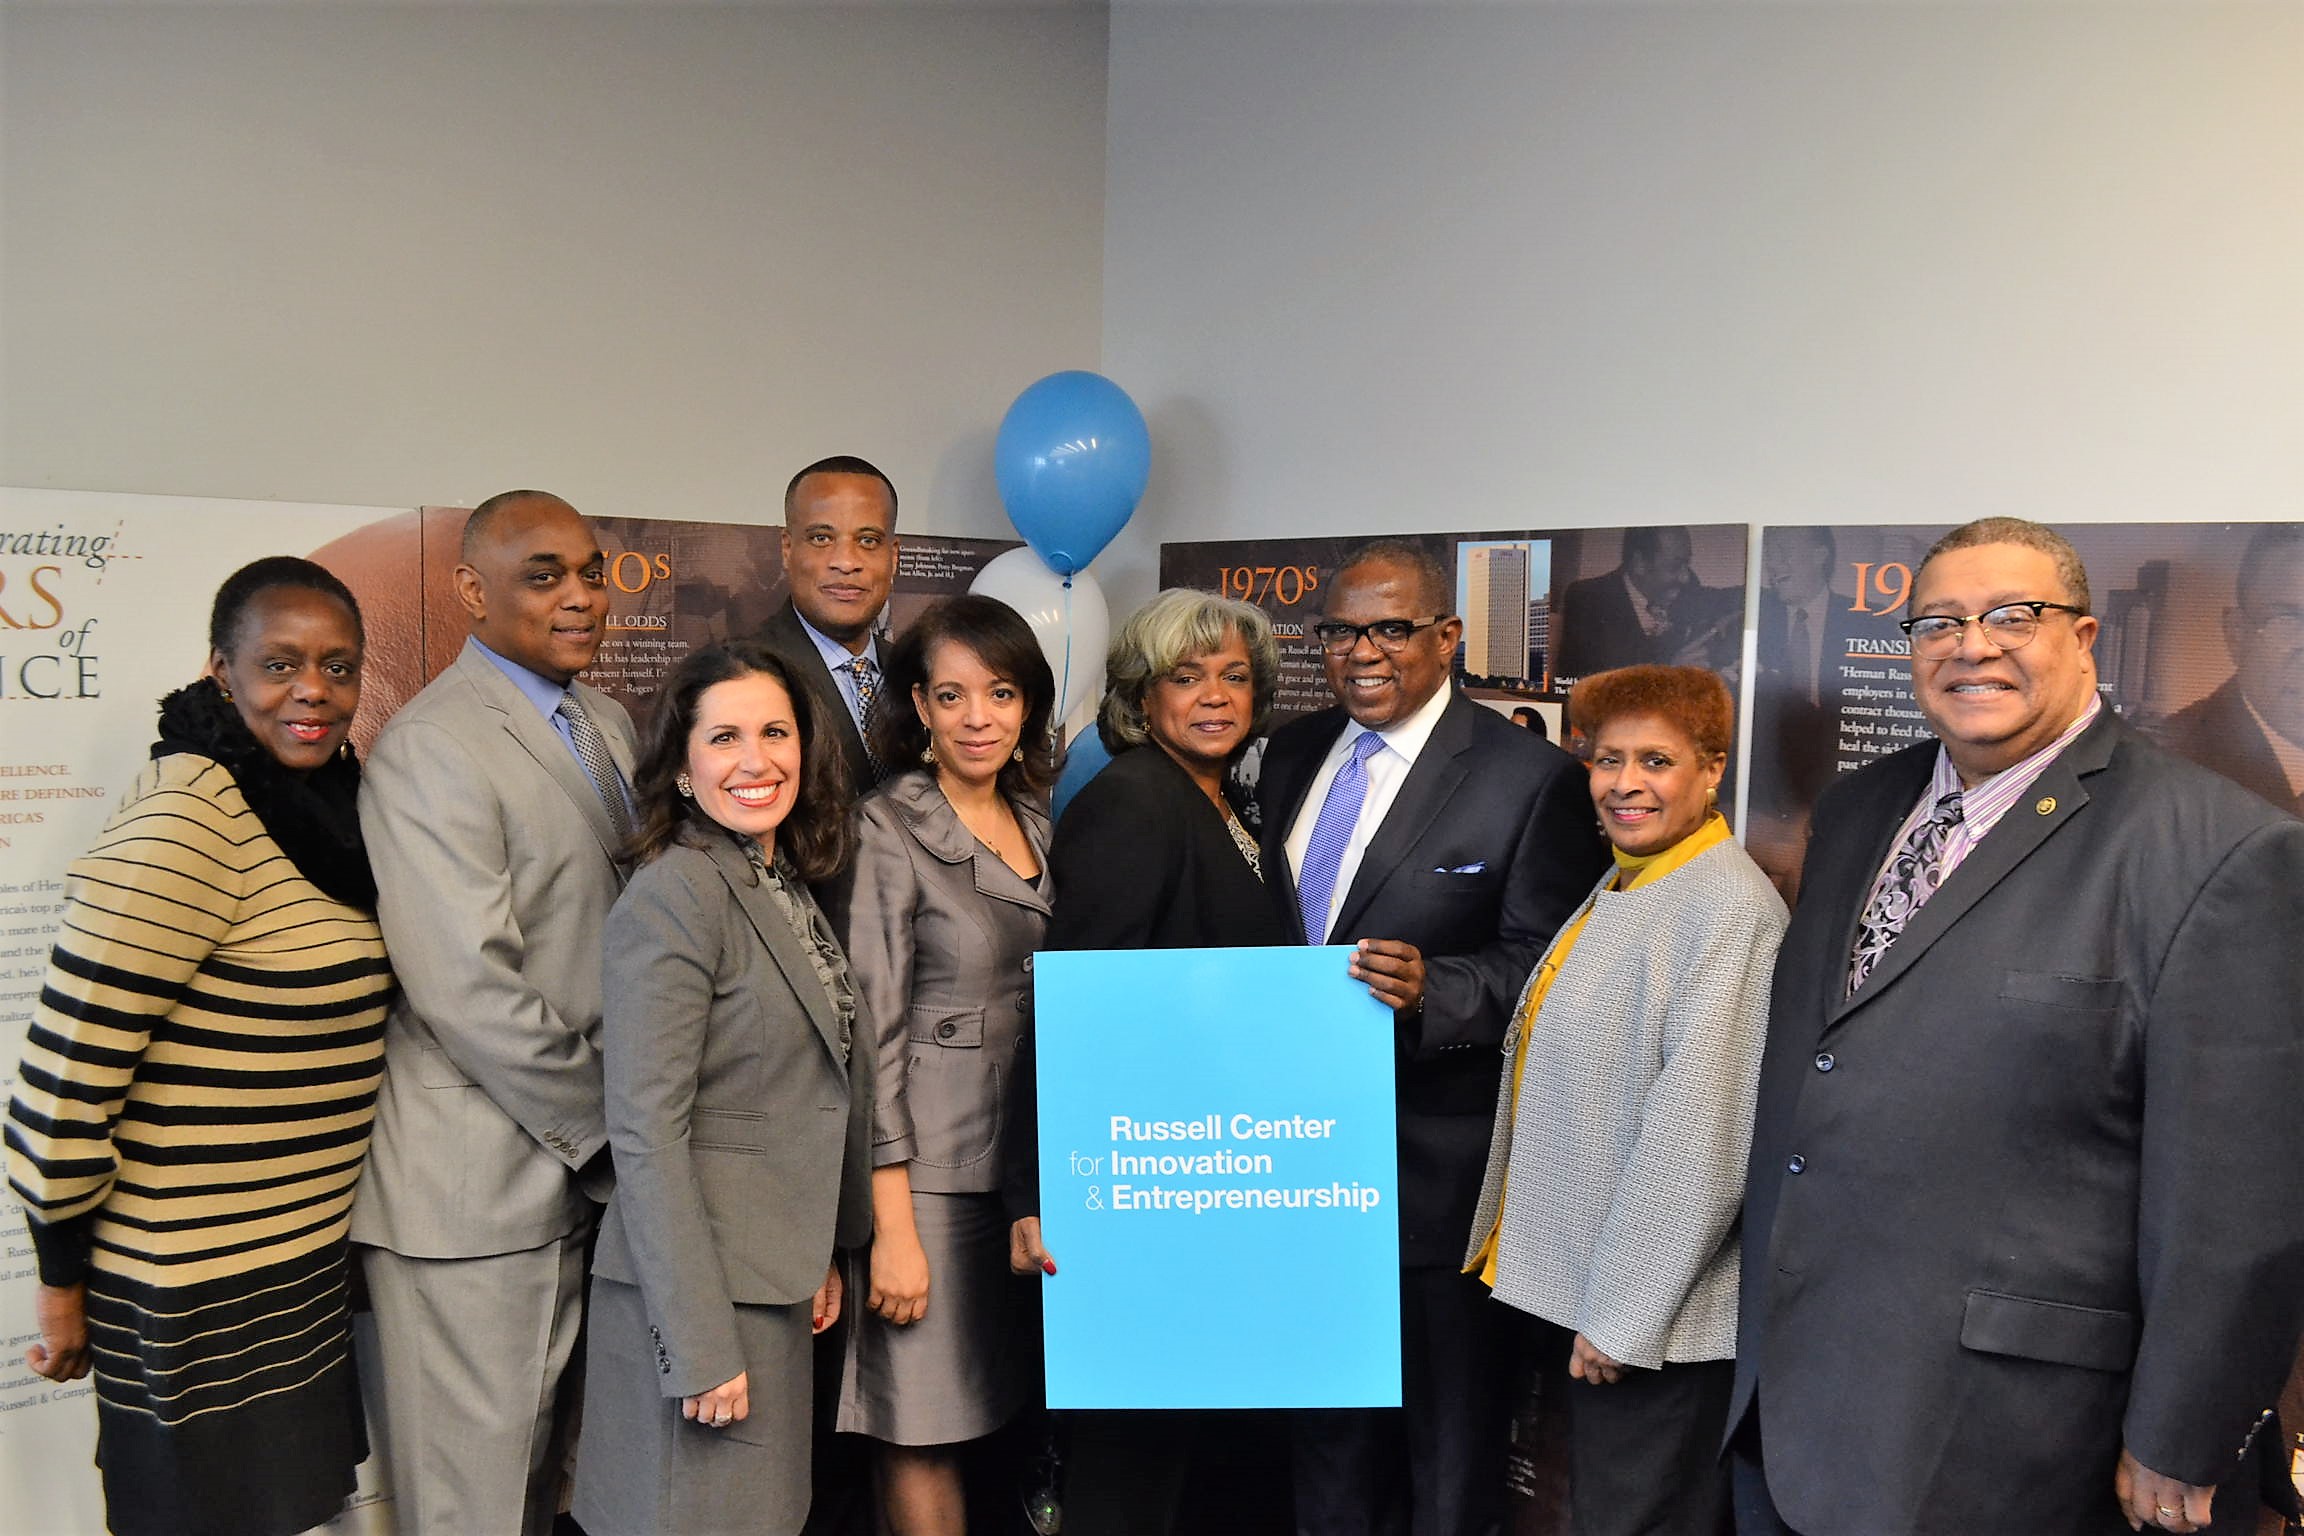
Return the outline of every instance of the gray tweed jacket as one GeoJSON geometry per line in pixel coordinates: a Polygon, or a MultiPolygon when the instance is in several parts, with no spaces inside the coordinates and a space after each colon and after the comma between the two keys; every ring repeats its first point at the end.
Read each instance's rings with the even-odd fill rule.
{"type": "Polygon", "coordinates": [[[1743,848],[1727,840],[1647,888],[1616,893],[1605,876],[1586,903],[1591,914],[1530,1026],[1520,1022],[1526,988],[1503,1047],[1503,1088],[1466,1262],[1475,1258],[1501,1214],[1495,1297],[1578,1333],[1619,1362],[1639,1367],[1731,1357],[1735,1354],[1740,1211],[1775,953],[1789,920],[1785,905],[1743,848]],[[1523,1026],[1533,1029],[1515,1108],[1511,1068],[1523,1026]]]}

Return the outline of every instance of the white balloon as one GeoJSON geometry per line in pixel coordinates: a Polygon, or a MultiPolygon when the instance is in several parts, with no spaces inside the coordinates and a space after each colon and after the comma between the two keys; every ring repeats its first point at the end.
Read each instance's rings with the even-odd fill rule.
{"type": "Polygon", "coordinates": [[[986,564],[972,580],[969,591],[1005,602],[1025,619],[1042,649],[1057,682],[1058,702],[1054,717],[1068,723],[1101,694],[1110,623],[1108,605],[1095,578],[1083,569],[1068,579],[1057,573],[1028,545],[1002,553],[986,564]]]}

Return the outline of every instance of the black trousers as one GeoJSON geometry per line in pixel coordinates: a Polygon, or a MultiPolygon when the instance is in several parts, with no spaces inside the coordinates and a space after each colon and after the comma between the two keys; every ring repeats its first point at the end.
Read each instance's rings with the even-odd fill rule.
{"type": "Polygon", "coordinates": [[[1614,1385],[1578,1382],[1567,1374],[1574,1331],[1535,1319],[1532,1328],[1546,1391],[1559,1390],[1566,1408],[1572,1536],[1727,1536],[1731,1528],[1729,1471],[1720,1449],[1734,1378],[1734,1360],[1666,1364],[1657,1369],[1628,1369],[1614,1385]]]}
{"type": "Polygon", "coordinates": [[[1503,1524],[1512,1392],[1521,1345],[1513,1312],[1491,1299],[1478,1281],[1448,1268],[1404,1269],[1401,1278],[1403,1409],[1306,1410],[1296,1414],[1292,1441],[1298,1536],[1495,1536],[1503,1524]]]}

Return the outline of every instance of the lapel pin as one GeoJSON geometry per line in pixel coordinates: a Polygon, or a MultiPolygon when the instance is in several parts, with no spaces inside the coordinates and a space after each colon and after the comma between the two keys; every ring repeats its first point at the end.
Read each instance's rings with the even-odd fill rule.
{"type": "Polygon", "coordinates": [[[2045,816],[2052,814],[2057,807],[2057,800],[2052,796],[2044,796],[2035,802],[2035,810],[2038,815],[2045,816]]]}

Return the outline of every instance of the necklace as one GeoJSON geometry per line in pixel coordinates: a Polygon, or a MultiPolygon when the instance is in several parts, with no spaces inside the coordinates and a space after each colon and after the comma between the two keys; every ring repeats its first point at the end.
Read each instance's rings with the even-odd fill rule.
{"type": "Polygon", "coordinates": [[[1005,844],[1007,831],[1016,825],[1013,813],[998,795],[994,795],[988,816],[983,809],[966,804],[955,796],[940,770],[937,785],[967,831],[1005,863],[1009,858],[1005,844]],[[997,830],[997,835],[980,822],[990,821],[997,830]]]}

